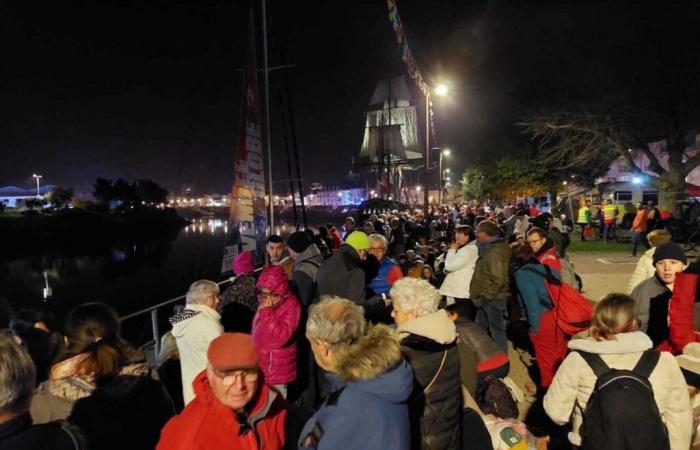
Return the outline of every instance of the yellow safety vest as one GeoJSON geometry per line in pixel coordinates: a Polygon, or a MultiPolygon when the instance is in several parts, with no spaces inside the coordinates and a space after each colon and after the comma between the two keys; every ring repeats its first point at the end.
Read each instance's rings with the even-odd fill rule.
{"type": "Polygon", "coordinates": [[[576,223],[583,223],[587,224],[591,222],[591,215],[590,208],[586,206],[582,206],[578,211],[578,222],[576,223]]]}
{"type": "Polygon", "coordinates": [[[618,211],[618,207],[617,206],[612,204],[609,204],[604,206],[603,214],[604,216],[604,220],[606,221],[610,221],[615,220],[618,211]]]}

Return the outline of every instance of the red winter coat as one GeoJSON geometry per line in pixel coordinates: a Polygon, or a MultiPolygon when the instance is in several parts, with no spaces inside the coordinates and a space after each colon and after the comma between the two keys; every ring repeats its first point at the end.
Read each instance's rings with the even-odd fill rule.
{"type": "Polygon", "coordinates": [[[249,416],[249,422],[254,428],[254,432],[250,431],[239,436],[240,426],[233,411],[218,401],[211,391],[205,370],[198,374],[193,383],[196,398],[186,406],[182,413],[170,419],[161,432],[160,441],[155,449],[160,450],[281,450],[285,443],[285,427],[286,411],[284,401],[280,395],[264,385],[261,386],[258,398],[249,416]]]}
{"type": "Polygon", "coordinates": [[[537,260],[542,264],[550,267],[555,270],[559,273],[561,272],[561,264],[560,259],[554,246],[542,252],[541,254],[537,255],[537,260]]]}
{"type": "Polygon", "coordinates": [[[696,332],[694,326],[694,314],[697,284],[698,284],[698,275],[683,273],[677,273],[675,279],[673,292],[669,306],[669,338],[655,348],[660,351],[667,351],[673,354],[680,354],[688,343],[700,341],[700,336],[696,332]]]}
{"type": "Polygon", "coordinates": [[[331,237],[332,243],[332,250],[338,250],[342,244],[342,240],[338,232],[335,228],[329,229],[329,233],[331,237]]]}
{"type": "Polygon", "coordinates": [[[254,317],[251,333],[257,349],[261,368],[268,384],[286,384],[296,380],[296,356],[297,352],[296,333],[300,323],[301,307],[297,298],[291,293],[288,280],[283,270],[278,266],[269,266],[261,274],[257,284],[258,289],[267,288],[281,296],[280,300],[272,306],[264,307],[260,305],[254,317]]]}

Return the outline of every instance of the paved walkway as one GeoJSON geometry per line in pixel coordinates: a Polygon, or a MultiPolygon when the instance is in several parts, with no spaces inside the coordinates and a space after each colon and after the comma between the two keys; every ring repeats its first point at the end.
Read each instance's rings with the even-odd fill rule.
{"type": "Polygon", "coordinates": [[[597,301],[607,294],[613,292],[627,292],[627,286],[639,257],[631,257],[625,252],[580,252],[570,253],[566,252],[574,265],[575,271],[582,277],[584,289],[584,295],[591,300],[597,301]]]}

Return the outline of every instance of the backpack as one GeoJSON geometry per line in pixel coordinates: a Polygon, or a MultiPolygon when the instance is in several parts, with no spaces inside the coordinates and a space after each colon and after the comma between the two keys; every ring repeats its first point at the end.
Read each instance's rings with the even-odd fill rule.
{"type": "Polygon", "coordinates": [[[659,361],[660,353],[652,350],[646,350],[632,370],[618,369],[611,369],[598,354],[577,351],[595,373],[597,380],[583,413],[583,422],[579,433],[582,440],[581,450],[670,450],[668,434],[655,401],[653,389],[648,378],[659,361]]]}
{"type": "Polygon", "coordinates": [[[553,275],[550,266],[543,265],[546,273],[544,274],[539,271],[529,267],[524,267],[520,270],[527,270],[537,274],[545,279],[545,285],[551,299],[553,306],[543,305],[549,309],[554,310],[558,327],[567,335],[573,335],[585,330],[590,326],[590,322],[593,315],[593,307],[591,302],[581,295],[579,291],[568,283],[563,282],[553,275]]]}
{"type": "Polygon", "coordinates": [[[581,291],[581,285],[580,285],[572,263],[565,256],[560,259],[561,273],[560,271],[561,281],[570,285],[577,289],[579,291],[581,291]]]}

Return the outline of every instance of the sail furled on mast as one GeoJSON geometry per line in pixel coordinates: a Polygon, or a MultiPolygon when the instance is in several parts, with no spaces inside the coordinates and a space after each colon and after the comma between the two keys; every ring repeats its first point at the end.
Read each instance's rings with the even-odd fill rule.
{"type": "Polygon", "coordinates": [[[241,251],[251,250],[255,252],[256,260],[261,261],[264,257],[264,249],[266,237],[267,217],[265,194],[265,177],[258,86],[253,12],[251,8],[243,92],[238,145],[234,162],[234,175],[229,216],[231,234],[224,252],[224,259],[222,265],[222,273],[231,272],[233,257],[241,251]]]}
{"type": "Polygon", "coordinates": [[[377,84],[370,103],[370,109],[367,113],[365,133],[360,153],[360,162],[378,162],[383,159],[403,161],[423,158],[422,151],[418,136],[416,108],[411,103],[411,94],[402,75],[388,80],[382,80],[377,84]]]}

